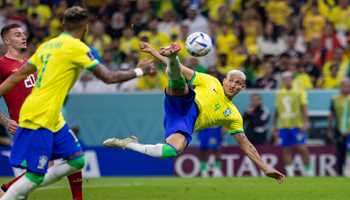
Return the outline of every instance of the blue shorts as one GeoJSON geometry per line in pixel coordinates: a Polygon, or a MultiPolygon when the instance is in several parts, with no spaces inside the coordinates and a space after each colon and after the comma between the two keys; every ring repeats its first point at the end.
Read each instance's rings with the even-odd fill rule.
{"type": "Polygon", "coordinates": [[[198,133],[198,137],[200,144],[200,149],[203,150],[217,150],[220,146],[223,140],[221,131],[222,127],[217,127],[213,128],[208,128],[204,129],[199,132],[198,133]]]}
{"type": "Polygon", "coordinates": [[[166,138],[175,133],[180,133],[184,135],[186,139],[188,145],[192,139],[192,134],[194,130],[196,120],[198,116],[198,110],[197,106],[195,102],[195,93],[191,88],[186,96],[172,96],[165,94],[164,105],[165,116],[164,118],[165,138],[166,138]]]}
{"type": "Polygon", "coordinates": [[[281,144],[283,147],[295,145],[302,144],[306,144],[306,140],[307,140],[306,134],[301,132],[299,128],[287,128],[285,129],[280,129],[279,131],[279,135],[281,140],[281,144]]]}
{"type": "Polygon", "coordinates": [[[42,128],[35,130],[24,128],[17,128],[16,134],[14,136],[14,143],[12,147],[10,162],[12,166],[17,167],[25,168],[29,171],[33,173],[42,174],[46,174],[48,167],[48,161],[60,158],[67,159],[84,154],[83,153],[81,146],[78,140],[75,136],[73,132],[69,129],[68,125],[66,125],[58,131],[54,133],[47,129],[42,128]]]}

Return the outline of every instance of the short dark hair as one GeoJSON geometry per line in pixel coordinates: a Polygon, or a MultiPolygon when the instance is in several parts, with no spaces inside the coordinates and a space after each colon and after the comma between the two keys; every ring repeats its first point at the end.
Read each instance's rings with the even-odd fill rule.
{"type": "Polygon", "coordinates": [[[64,12],[63,23],[63,28],[69,31],[70,30],[74,30],[80,28],[81,26],[86,24],[86,20],[88,19],[88,12],[86,9],[79,6],[74,6],[69,8],[64,12]]]}
{"type": "Polygon", "coordinates": [[[18,24],[12,23],[14,24],[9,24],[4,26],[2,29],[0,34],[1,34],[2,39],[4,39],[5,35],[12,29],[14,28],[18,28],[22,27],[18,24]]]}

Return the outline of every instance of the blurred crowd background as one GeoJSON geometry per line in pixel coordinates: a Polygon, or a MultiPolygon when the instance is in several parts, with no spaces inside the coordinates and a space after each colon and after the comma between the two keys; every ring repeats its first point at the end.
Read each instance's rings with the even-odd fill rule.
{"type": "MultiPolygon", "coordinates": [[[[350,51],[350,7],[349,0],[205,0],[83,0],[2,0],[0,14],[0,27],[12,22],[20,24],[28,31],[29,48],[28,55],[32,53],[39,44],[60,34],[62,14],[67,7],[78,4],[86,6],[91,12],[91,23],[89,32],[85,38],[85,42],[99,52],[104,63],[111,69],[128,69],[134,67],[139,59],[149,56],[139,52],[139,41],[147,41],[157,48],[168,45],[172,42],[178,42],[184,47],[184,42],[188,34],[198,31],[208,33],[213,39],[214,49],[206,56],[201,58],[191,57],[184,48],[180,54],[182,62],[196,70],[214,75],[221,80],[227,71],[234,69],[241,69],[246,73],[248,88],[274,89],[279,88],[281,72],[288,71],[292,72],[294,76],[294,87],[307,90],[315,88],[328,89],[338,88],[342,79],[350,75],[349,61],[350,51]]],[[[106,92],[143,90],[162,90],[168,84],[164,72],[164,66],[158,63],[159,71],[155,76],[144,77],[119,85],[107,86],[97,81],[88,72],[83,75],[73,91],[78,92],[106,92]]],[[[4,52],[3,44],[0,51],[4,52]]]]}

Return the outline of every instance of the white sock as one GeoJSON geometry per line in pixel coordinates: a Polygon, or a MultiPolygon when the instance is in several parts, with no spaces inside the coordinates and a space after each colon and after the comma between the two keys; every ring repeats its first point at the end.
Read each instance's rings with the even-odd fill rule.
{"type": "Polygon", "coordinates": [[[65,161],[63,162],[58,164],[51,167],[45,175],[44,180],[40,186],[45,186],[53,183],[59,180],[63,177],[70,175],[79,170],[71,166],[65,161]]]}
{"type": "Polygon", "coordinates": [[[286,165],[285,168],[287,175],[288,176],[292,177],[295,176],[293,167],[291,166],[293,165],[286,165]]]}
{"type": "Polygon", "coordinates": [[[1,200],[15,200],[19,198],[21,196],[26,196],[37,187],[38,187],[35,183],[31,182],[25,175],[22,177],[14,183],[0,199],[1,200]]]}
{"type": "Polygon", "coordinates": [[[126,147],[129,149],[154,157],[162,157],[163,151],[163,145],[165,144],[154,144],[156,145],[148,144],[142,144],[134,142],[133,143],[129,143],[126,147]]]}

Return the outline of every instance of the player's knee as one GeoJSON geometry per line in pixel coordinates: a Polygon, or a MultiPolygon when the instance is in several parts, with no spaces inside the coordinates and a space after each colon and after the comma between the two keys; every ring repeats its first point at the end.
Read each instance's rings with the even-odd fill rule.
{"type": "Polygon", "coordinates": [[[26,172],[26,176],[29,180],[37,185],[39,185],[43,182],[44,178],[44,175],[34,173],[28,172],[26,172]]]}
{"type": "Polygon", "coordinates": [[[86,156],[82,155],[78,157],[67,161],[68,164],[72,167],[78,170],[83,169],[85,165],[85,157],[86,156]]]}

